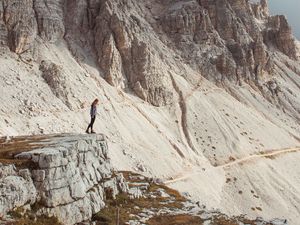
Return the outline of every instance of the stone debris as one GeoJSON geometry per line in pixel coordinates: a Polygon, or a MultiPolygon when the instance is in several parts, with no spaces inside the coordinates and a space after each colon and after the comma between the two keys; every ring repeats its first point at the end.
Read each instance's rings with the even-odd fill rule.
{"type": "MultiPolygon", "coordinates": [[[[162,186],[154,188],[155,184],[153,183],[151,178],[135,175],[126,175],[130,178],[128,180],[130,188],[129,191],[129,196],[131,191],[136,190],[140,190],[140,197],[147,199],[149,199],[149,206],[151,201],[159,199],[159,205],[156,204],[152,206],[145,208],[140,209],[140,208],[134,205],[134,209],[138,210],[138,214],[130,214],[129,216],[130,220],[125,224],[133,224],[138,225],[147,224],[148,221],[158,216],[162,218],[166,217],[170,217],[178,215],[186,215],[198,217],[202,219],[203,224],[207,225],[220,224],[232,224],[247,225],[251,224],[260,225],[286,225],[288,224],[286,219],[275,219],[267,221],[259,217],[251,220],[247,219],[243,216],[231,217],[227,216],[218,210],[213,209],[208,211],[205,207],[201,206],[199,202],[194,202],[190,200],[186,199],[176,199],[176,197],[171,195],[167,193],[168,191],[165,186],[162,186]]],[[[186,224],[185,221],[181,223],[186,224]]]]}

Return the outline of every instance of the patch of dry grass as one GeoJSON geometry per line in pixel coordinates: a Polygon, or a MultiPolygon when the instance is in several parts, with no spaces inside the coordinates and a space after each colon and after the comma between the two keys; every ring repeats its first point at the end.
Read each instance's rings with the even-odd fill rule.
{"type": "Polygon", "coordinates": [[[183,203],[187,200],[181,196],[179,192],[163,185],[152,183],[146,178],[140,179],[141,175],[129,172],[123,172],[122,173],[127,181],[137,183],[143,183],[145,182],[150,183],[145,195],[148,197],[135,198],[135,199],[130,198],[128,194],[124,193],[119,194],[115,199],[111,198],[111,197],[106,200],[106,207],[96,214],[94,215],[93,220],[96,220],[98,225],[112,225],[116,224],[117,211],[119,210],[119,218],[120,224],[124,224],[131,219],[130,215],[137,215],[143,211],[143,209],[153,209],[157,211],[164,208],[173,209],[179,209],[183,207],[183,203]],[[162,197],[158,195],[158,188],[163,190],[171,197],[162,197]],[[155,196],[149,197],[152,192],[155,196]]]}
{"type": "Polygon", "coordinates": [[[36,216],[33,212],[29,211],[26,211],[21,207],[13,211],[9,212],[10,216],[12,217],[14,221],[8,222],[4,224],[11,225],[63,225],[63,224],[59,222],[57,218],[53,217],[40,216],[36,216]]]}
{"type": "MultiPolygon", "coordinates": [[[[240,222],[244,223],[242,224],[252,225],[256,225],[257,223],[257,221],[256,220],[252,220],[244,218],[244,216],[234,217],[230,218],[224,215],[218,215],[213,218],[211,225],[237,225],[241,224],[240,222]]],[[[267,223],[266,225],[272,225],[268,223],[267,223]]]]}
{"type": "Polygon", "coordinates": [[[181,215],[164,215],[156,216],[147,221],[147,224],[150,225],[163,225],[161,224],[168,225],[202,225],[204,221],[200,218],[195,216],[187,215],[183,215],[183,214],[181,215]]]}
{"type": "MultiPolygon", "coordinates": [[[[109,225],[111,224],[115,224],[117,213],[118,208],[119,210],[119,216],[120,224],[123,224],[131,219],[129,215],[136,215],[142,212],[143,209],[154,209],[158,210],[164,208],[174,209],[175,208],[181,208],[183,199],[181,196],[176,200],[169,202],[167,202],[168,198],[161,197],[157,196],[156,198],[146,197],[132,199],[125,193],[121,193],[114,199],[108,199],[106,202],[106,207],[99,212],[95,215],[94,215],[93,219],[98,221],[98,224],[105,224],[109,225]]],[[[151,184],[148,191],[151,192],[164,187],[152,184],[151,184]]],[[[179,193],[170,189],[165,191],[171,196],[179,196],[179,193]]]]}
{"type": "MultiPolygon", "coordinates": [[[[136,215],[141,214],[145,208],[155,213],[162,209],[168,209],[175,212],[183,208],[183,203],[187,201],[179,192],[168,187],[160,184],[151,183],[146,177],[141,179],[141,175],[129,172],[123,171],[123,174],[127,181],[137,183],[142,183],[146,182],[150,184],[145,194],[149,197],[135,199],[131,199],[125,192],[117,196],[116,199],[109,198],[106,202],[106,207],[96,214],[93,218],[97,225],[116,225],[117,212],[119,211],[119,224],[122,225],[130,220],[134,220],[136,215]],[[171,197],[161,197],[159,194],[159,189],[166,193],[171,197]]],[[[199,217],[188,214],[181,214],[175,215],[170,213],[168,214],[163,214],[154,216],[144,223],[148,225],[201,225],[205,222],[199,217]]],[[[242,221],[244,224],[255,225],[255,221],[246,219],[243,217],[227,217],[226,215],[219,213],[210,218],[212,225],[239,225],[242,221]]],[[[253,209],[257,210],[259,209],[255,208],[253,209]]],[[[234,178],[235,182],[236,178],[234,178]]]]}
{"type": "Polygon", "coordinates": [[[25,136],[13,137],[10,141],[6,141],[6,138],[2,137],[0,139],[0,163],[7,164],[14,164],[19,168],[36,168],[36,165],[32,162],[29,160],[17,159],[13,158],[18,154],[36,149],[50,145],[47,143],[51,137],[57,137],[54,135],[38,135],[36,136],[25,136]]]}

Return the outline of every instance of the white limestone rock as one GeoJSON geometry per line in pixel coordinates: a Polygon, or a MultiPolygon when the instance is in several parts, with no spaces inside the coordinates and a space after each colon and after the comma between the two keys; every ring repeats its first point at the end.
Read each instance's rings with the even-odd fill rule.
{"type": "Polygon", "coordinates": [[[16,207],[25,205],[28,201],[31,205],[38,200],[42,206],[38,213],[56,217],[65,224],[73,224],[88,220],[95,213],[102,209],[105,205],[105,191],[110,188],[113,192],[114,197],[120,192],[127,192],[128,186],[121,173],[112,178],[112,169],[107,154],[107,145],[103,135],[94,135],[88,136],[82,135],[66,135],[63,137],[50,137],[40,148],[18,154],[15,158],[32,161],[37,166],[33,168],[17,170],[14,165],[0,165],[0,215],[4,215],[8,211],[16,207]]]}
{"type": "Polygon", "coordinates": [[[32,204],[36,201],[37,193],[37,191],[31,179],[28,175],[28,173],[23,170],[21,173],[23,175],[21,176],[16,175],[16,171],[12,171],[14,175],[8,175],[4,177],[0,178],[0,217],[3,216],[9,211],[15,208],[15,207],[19,207],[29,203],[32,204]],[[24,176],[25,178],[21,177],[24,176]]]}
{"type": "Polygon", "coordinates": [[[9,175],[16,175],[15,166],[13,165],[0,165],[0,179],[5,177],[9,175]]]}

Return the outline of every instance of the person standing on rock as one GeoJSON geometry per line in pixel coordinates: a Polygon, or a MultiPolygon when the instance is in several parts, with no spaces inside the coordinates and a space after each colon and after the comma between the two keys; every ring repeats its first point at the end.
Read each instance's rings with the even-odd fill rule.
{"type": "Polygon", "coordinates": [[[98,99],[95,99],[91,105],[90,113],[91,119],[91,121],[87,128],[86,133],[90,133],[89,130],[91,127],[91,133],[95,133],[93,129],[93,125],[95,121],[97,112],[97,105],[99,101],[98,99]]]}

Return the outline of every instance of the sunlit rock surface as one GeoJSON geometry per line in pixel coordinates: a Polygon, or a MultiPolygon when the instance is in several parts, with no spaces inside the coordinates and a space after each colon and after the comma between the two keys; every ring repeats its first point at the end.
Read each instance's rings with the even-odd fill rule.
{"type": "Polygon", "coordinates": [[[117,175],[113,174],[110,161],[107,155],[107,144],[103,135],[69,135],[51,136],[45,136],[40,139],[37,137],[28,137],[16,138],[5,144],[1,150],[1,155],[5,152],[14,156],[10,160],[22,161],[21,167],[29,167],[25,169],[18,168],[18,163],[7,165],[1,164],[0,171],[0,190],[1,194],[0,201],[0,212],[2,216],[11,210],[29,204],[39,204],[38,213],[49,216],[54,216],[65,224],[73,224],[91,219],[92,215],[99,211],[105,206],[106,190],[111,189],[114,196],[120,192],[126,192],[128,188],[121,174],[117,175]],[[22,142],[28,143],[29,147],[22,153],[22,142]]]}

